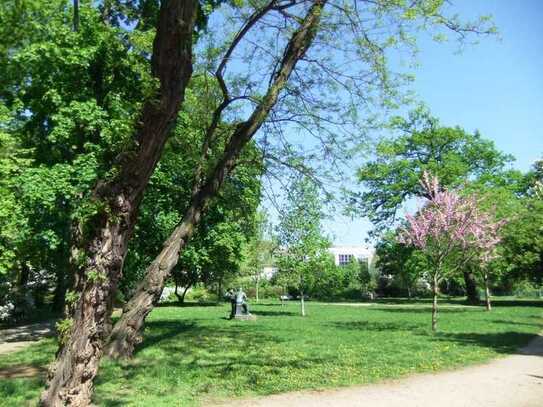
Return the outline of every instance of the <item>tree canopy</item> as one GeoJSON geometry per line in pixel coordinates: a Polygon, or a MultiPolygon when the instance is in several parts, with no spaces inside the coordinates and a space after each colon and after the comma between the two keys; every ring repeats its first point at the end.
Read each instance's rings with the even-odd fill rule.
{"type": "Polygon", "coordinates": [[[497,150],[493,142],[484,138],[477,131],[471,134],[458,127],[443,127],[424,107],[410,112],[407,119],[398,117],[392,120],[390,127],[397,135],[379,141],[373,151],[374,157],[360,167],[358,174],[359,181],[364,188],[364,192],[352,196],[354,206],[363,214],[369,217],[378,230],[383,230],[397,219],[398,211],[408,200],[425,194],[419,182],[423,173],[427,171],[438,176],[443,187],[457,187],[467,182],[476,180],[482,183],[495,183],[497,175],[507,170],[514,158],[497,150]]]}

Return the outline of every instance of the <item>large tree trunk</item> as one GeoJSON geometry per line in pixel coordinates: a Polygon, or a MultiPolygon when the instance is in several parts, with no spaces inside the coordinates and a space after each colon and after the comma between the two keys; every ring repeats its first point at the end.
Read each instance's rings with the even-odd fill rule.
{"type": "Polygon", "coordinates": [[[161,252],[146,271],[146,276],[137,289],[135,293],[125,305],[120,319],[113,328],[105,353],[112,358],[132,357],[135,346],[142,341],[141,333],[145,319],[160,297],[166,279],[178,260],[180,251],[185,245],[192,232],[193,227],[197,222],[196,218],[200,217],[200,210],[196,210],[192,204],[191,209],[181,224],[174,231],[165,244],[161,252]]]}
{"type": "Polygon", "coordinates": [[[465,270],[463,273],[465,284],[467,298],[466,299],[467,302],[472,305],[476,305],[480,303],[480,299],[476,281],[475,274],[470,270],[465,270]]]}
{"type": "Polygon", "coordinates": [[[247,120],[237,125],[213,171],[202,186],[194,189],[190,204],[180,224],[173,232],[166,242],[162,251],[148,268],[144,279],[133,296],[123,309],[123,314],[113,329],[106,352],[110,357],[117,358],[131,357],[135,347],[142,339],[142,330],[146,317],[150,313],[166,279],[177,262],[181,251],[192,234],[199,221],[203,211],[211,199],[217,194],[225,178],[234,167],[240,152],[262,125],[276,102],[280,91],[284,88],[296,64],[304,55],[311,44],[320,20],[320,14],[327,0],[315,0],[301,24],[300,28],[292,34],[278,69],[266,94],[247,120]]]}
{"type": "Polygon", "coordinates": [[[437,328],[437,319],[438,305],[437,301],[438,295],[438,280],[436,276],[434,276],[432,287],[433,293],[432,314],[432,331],[436,332],[437,328]]]}
{"type": "Polygon", "coordinates": [[[100,182],[93,192],[96,215],[77,229],[77,246],[73,250],[76,266],[74,291],[81,296],[70,313],[71,328],[62,334],[56,360],[50,368],[46,389],[41,396],[40,404],[46,406],[87,406],[91,401],[93,380],[97,372],[104,344],[109,335],[112,306],[129,240],[136,220],[139,206],[145,189],[161,154],[168,135],[176,120],[192,70],[191,48],[193,30],[197,6],[196,0],[170,0],[162,2],[153,50],[152,72],[161,84],[155,96],[144,103],[135,134],[134,150],[125,157],[119,160],[117,177],[106,182],[100,182]]]}

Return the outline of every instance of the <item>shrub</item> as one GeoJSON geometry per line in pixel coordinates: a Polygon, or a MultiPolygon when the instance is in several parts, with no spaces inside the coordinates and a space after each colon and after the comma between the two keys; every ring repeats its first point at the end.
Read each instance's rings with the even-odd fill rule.
{"type": "Polygon", "coordinates": [[[516,297],[531,298],[543,298],[543,286],[537,286],[526,281],[523,281],[515,287],[513,292],[516,297]]]}
{"type": "Polygon", "coordinates": [[[218,301],[217,295],[204,287],[200,286],[196,286],[191,289],[186,295],[186,299],[189,300],[195,301],[199,303],[203,303],[216,302],[218,301]]]}

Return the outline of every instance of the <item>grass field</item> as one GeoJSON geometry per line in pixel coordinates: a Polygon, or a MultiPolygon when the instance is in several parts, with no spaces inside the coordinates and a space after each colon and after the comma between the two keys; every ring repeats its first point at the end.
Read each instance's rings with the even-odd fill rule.
{"type": "MultiPolygon", "coordinates": [[[[300,318],[298,304],[292,303],[282,307],[276,303],[263,303],[252,307],[257,321],[227,321],[228,306],[165,306],[156,309],[149,318],[146,330],[146,340],[138,349],[134,360],[118,364],[104,360],[97,380],[95,401],[98,406],[182,406],[207,405],[211,400],[282,392],[300,389],[333,387],[367,383],[417,372],[437,371],[483,361],[513,352],[526,343],[542,328],[543,301],[496,301],[494,310],[489,313],[478,307],[463,307],[454,302],[442,303],[439,318],[439,333],[432,334],[430,328],[430,308],[427,302],[410,303],[395,301],[390,304],[378,303],[368,307],[361,307],[308,303],[308,317],[300,318]]],[[[43,378],[0,379],[0,405],[17,406],[33,403],[41,390],[43,378]]],[[[45,366],[53,357],[56,346],[52,338],[19,352],[0,356],[0,370],[15,366],[45,366]]]]}

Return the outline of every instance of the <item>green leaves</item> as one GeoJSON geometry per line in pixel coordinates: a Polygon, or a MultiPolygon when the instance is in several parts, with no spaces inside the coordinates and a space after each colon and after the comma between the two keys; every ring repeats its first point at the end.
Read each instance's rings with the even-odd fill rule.
{"type": "Polygon", "coordinates": [[[511,156],[498,151],[490,140],[486,140],[477,132],[470,134],[457,127],[441,127],[438,120],[422,107],[411,112],[407,118],[394,118],[390,123],[391,130],[400,132],[400,136],[383,139],[375,148],[375,158],[362,166],[358,172],[358,177],[365,190],[356,200],[359,212],[369,217],[379,230],[385,227],[393,220],[402,204],[415,196],[422,194],[419,180],[424,170],[437,175],[445,187],[456,187],[476,178],[485,179],[489,182],[499,182],[492,176],[505,170],[506,166],[513,160],[511,156]]]}
{"type": "Polygon", "coordinates": [[[326,251],[330,244],[327,238],[323,236],[321,222],[324,217],[321,199],[316,186],[307,178],[300,175],[296,178],[292,178],[288,193],[288,197],[283,207],[277,229],[277,236],[280,249],[277,260],[279,271],[279,278],[285,282],[301,291],[305,291],[312,283],[316,273],[325,265],[330,256],[326,251]]]}

